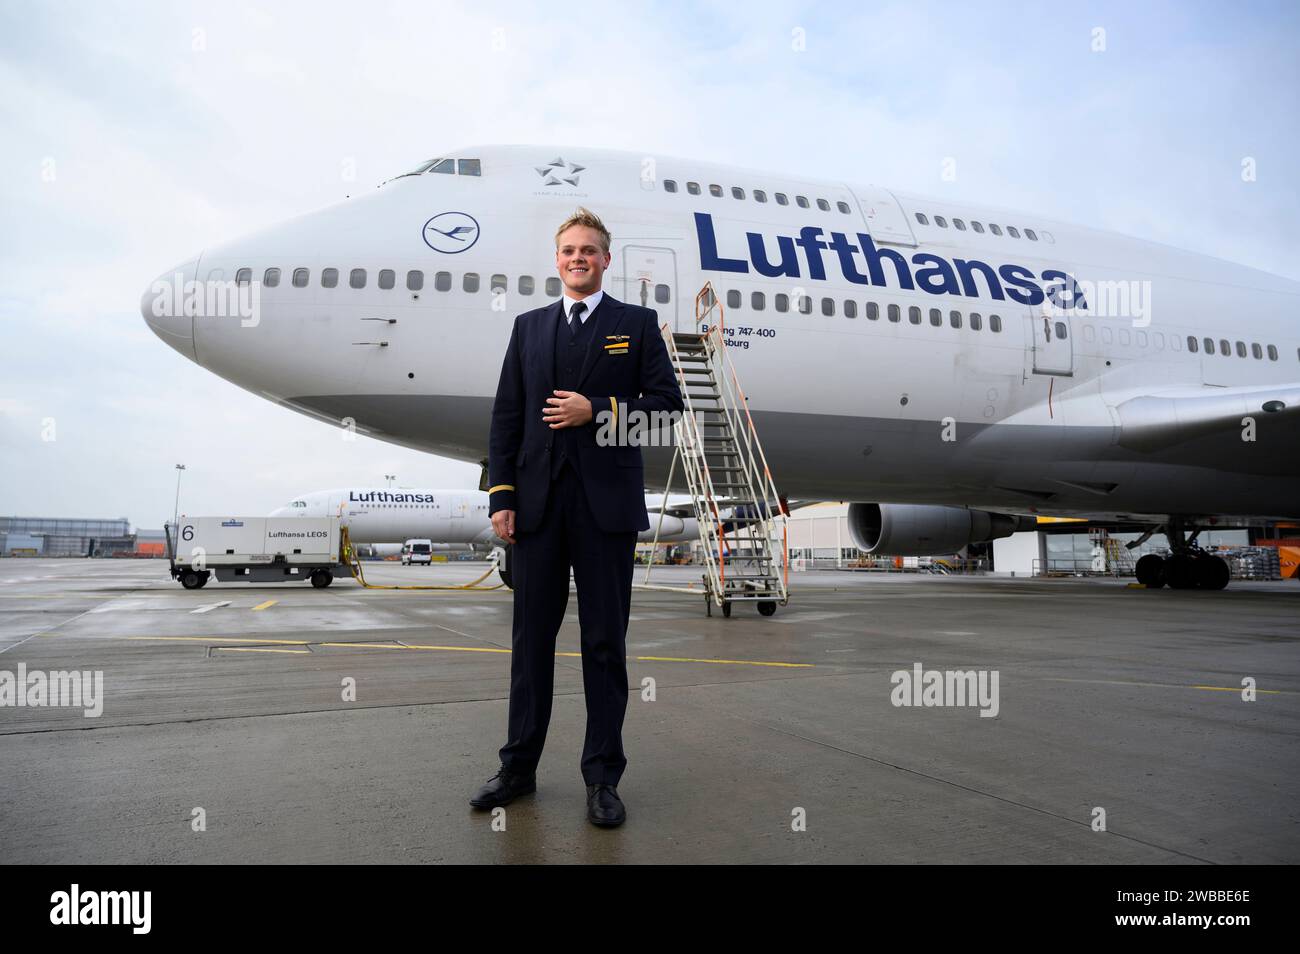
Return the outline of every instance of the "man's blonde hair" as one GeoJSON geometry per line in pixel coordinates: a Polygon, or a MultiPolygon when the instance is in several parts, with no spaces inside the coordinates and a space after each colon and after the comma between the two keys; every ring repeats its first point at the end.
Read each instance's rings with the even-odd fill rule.
{"type": "Polygon", "coordinates": [[[600,237],[603,250],[607,255],[610,251],[611,235],[599,217],[588,209],[581,206],[560,225],[556,233],[556,244],[558,248],[560,235],[568,229],[576,225],[588,227],[596,231],[600,237]]]}

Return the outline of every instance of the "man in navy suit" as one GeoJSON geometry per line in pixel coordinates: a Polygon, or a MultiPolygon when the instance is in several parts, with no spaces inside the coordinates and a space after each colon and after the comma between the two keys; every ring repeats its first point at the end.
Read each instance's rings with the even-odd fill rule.
{"type": "Polygon", "coordinates": [[[508,740],[500,752],[501,770],[470,799],[475,808],[492,808],[536,789],[535,776],[551,717],[556,636],[568,605],[570,565],[577,589],[587,721],[581,768],[587,787],[588,818],[596,825],[617,826],[627,815],[616,789],[626,765],[621,736],[628,694],[625,654],[634,549],[638,532],[648,528],[641,447],[606,439],[622,416],[624,425],[653,422],[684,407],[655,310],[619,302],[601,290],[602,276],[611,262],[609,232],[597,216],[581,207],[556,232],[556,266],[564,287],[562,300],[517,316],[505,356],[492,413],[489,447],[490,514],[496,536],[512,544],[513,620],[508,740]]]}

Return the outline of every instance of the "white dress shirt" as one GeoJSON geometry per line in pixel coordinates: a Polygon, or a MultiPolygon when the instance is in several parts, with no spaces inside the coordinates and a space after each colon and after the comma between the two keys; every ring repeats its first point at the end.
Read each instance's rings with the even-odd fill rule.
{"type": "MultiPolygon", "coordinates": [[[[603,289],[581,300],[586,307],[579,319],[580,324],[586,320],[593,313],[603,297],[603,289]]],[[[566,322],[570,319],[573,307],[579,300],[565,294],[562,298],[562,305],[566,322]]]]}

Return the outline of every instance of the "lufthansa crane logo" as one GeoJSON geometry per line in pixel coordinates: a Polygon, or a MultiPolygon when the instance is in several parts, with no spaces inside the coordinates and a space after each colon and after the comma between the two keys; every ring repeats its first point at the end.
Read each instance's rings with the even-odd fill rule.
{"type": "Polygon", "coordinates": [[[428,246],[436,251],[451,254],[462,252],[472,247],[478,240],[480,233],[480,226],[473,217],[463,212],[447,211],[431,217],[423,226],[423,239],[428,246]]]}

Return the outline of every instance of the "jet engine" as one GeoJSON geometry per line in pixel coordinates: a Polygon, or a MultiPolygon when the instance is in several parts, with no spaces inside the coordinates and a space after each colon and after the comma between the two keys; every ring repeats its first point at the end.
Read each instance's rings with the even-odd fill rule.
{"type": "Polygon", "coordinates": [[[968,545],[1006,537],[1017,531],[1035,528],[1037,519],[955,507],[928,505],[851,503],[848,512],[849,530],[855,544],[864,551],[876,555],[901,556],[930,556],[951,554],[968,545]]]}

